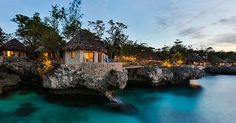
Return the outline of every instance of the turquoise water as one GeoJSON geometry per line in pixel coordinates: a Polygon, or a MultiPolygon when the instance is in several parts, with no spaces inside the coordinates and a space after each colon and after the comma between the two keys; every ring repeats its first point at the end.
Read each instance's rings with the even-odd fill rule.
{"type": "Polygon", "coordinates": [[[132,105],[132,108],[123,112],[113,110],[101,104],[96,104],[78,103],[81,101],[75,102],[79,105],[66,105],[75,100],[61,99],[62,102],[68,102],[66,103],[59,103],[56,101],[51,101],[46,98],[44,94],[40,94],[33,91],[17,91],[5,97],[0,97],[0,123],[236,123],[236,76],[208,76],[198,81],[202,84],[202,89],[195,89],[179,87],[174,87],[163,89],[130,89],[117,93],[119,99],[132,105]],[[128,110],[134,110],[131,112],[128,110]]]}

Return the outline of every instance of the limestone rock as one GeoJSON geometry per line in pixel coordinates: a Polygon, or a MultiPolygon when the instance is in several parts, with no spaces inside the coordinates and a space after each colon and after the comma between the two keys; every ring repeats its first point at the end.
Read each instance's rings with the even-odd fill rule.
{"type": "Polygon", "coordinates": [[[9,74],[0,72],[0,86],[1,86],[0,88],[3,90],[9,90],[14,88],[18,86],[21,81],[20,77],[17,75],[13,74],[9,74]]]}
{"type": "Polygon", "coordinates": [[[32,79],[39,78],[39,77],[36,70],[36,63],[32,62],[34,61],[24,60],[18,60],[20,61],[8,62],[7,62],[1,65],[1,69],[0,71],[3,71],[13,73],[19,76],[22,80],[23,81],[31,81],[32,79]]]}
{"type": "Polygon", "coordinates": [[[128,79],[127,73],[126,70],[119,71],[113,70],[110,71],[105,74],[102,78],[93,76],[88,73],[83,72],[81,69],[77,69],[75,66],[71,66],[61,65],[59,68],[52,71],[43,77],[43,87],[50,89],[62,89],[81,88],[86,88],[94,91],[105,96],[109,96],[106,93],[117,89],[123,89],[125,86],[128,79]]]}
{"type": "Polygon", "coordinates": [[[126,70],[128,70],[128,74],[129,82],[132,81],[138,82],[136,81],[138,81],[142,83],[143,84],[149,84],[153,86],[157,86],[169,83],[174,84],[189,84],[189,80],[192,79],[198,79],[204,76],[205,74],[206,73],[202,70],[196,67],[181,66],[181,67],[164,68],[152,67],[134,68],[130,68],[126,70]]]}
{"type": "Polygon", "coordinates": [[[210,67],[206,67],[204,70],[207,72],[205,73],[212,74],[219,74],[232,75],[236,75],[236,67],[232,67],[234,66],[230,67],[223,66],[221,67],[212,66],[210,67]]]}

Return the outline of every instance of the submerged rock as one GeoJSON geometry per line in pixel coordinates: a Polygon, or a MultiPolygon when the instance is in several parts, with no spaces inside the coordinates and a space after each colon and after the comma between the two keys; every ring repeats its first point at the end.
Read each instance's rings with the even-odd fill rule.
{"type": "Polygon", "coordinates": [[[181,66],[181,67],[164,68],[154,67],[149,67],[135,68],[131,68],[127,69],[128,71],[128,84],[132,83],[132,85],[139,84],[152,86],[156,86],[168,84],[189,84],[189,80],[192,79],[198,79],[204,76],[205,74],[206,73],[202,70],[196,67],[181,66]]]}
{"type": "MultiPolygon", "coordinates": [[[[71,89],[81,88],[85,88],[91,90],[93,90],[95,95],[99,94],[107,97],[111,99],[112,99],[112,91],[118,89],[123,89],[126,84],[127,79],[128,81],[127,71],[123,69],[119,71],[114,70],[110,70],[110,71],[105,73],[104,76],[100,77],[95,77],[88,73],[86,73],[80,69],[75,67],[76,66],[71,66],[61,65],[59,68],[52,71],[43,77],[43,87],[46,88],[54,90],[59,90],[68,89],[68,91],[71,89]]],[[[76,92],[80,92],[78,91],[73,91],[76,92]]]]}
{"type": "Polygon", "coordinates": [[[123,103],[115,103],[113,102],[105,105],[105,109],[106,109],[113,112],[122,113],[130,115],[133,115],[138,113],[138,109],[134,106],[131,104],[121,102],[123,103]]]}

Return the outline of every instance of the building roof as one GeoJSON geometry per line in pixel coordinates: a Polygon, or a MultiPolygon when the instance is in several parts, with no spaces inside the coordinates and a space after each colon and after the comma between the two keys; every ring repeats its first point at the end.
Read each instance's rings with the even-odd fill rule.
{"type": "Polygon", "coordinates": [[[205,60],[201,57],[196,54],[188,54],[186,58],[186,61],[193,61],[204,62],[205,60]]]}
{"type": "Polygon", "coordinates": [[[82,50],[97,51],[106,53],[107,51],[102,44],[102,43],[100,39],[101,38],[96,37],[94,34],[87,30],[81,30],[79,34],[70,40],[62,49],[62,50],[66,51],[67,50],[82,50]]]}
{"type": "Polygon", "coordinates": [[[5,43],[1,46],[0,45],[0,50],[4,50],[15,51],[22,51],[26,52],[27,50],[26,46],[20,42],[16,39],[11,39],[11,40],[5,43]]]}

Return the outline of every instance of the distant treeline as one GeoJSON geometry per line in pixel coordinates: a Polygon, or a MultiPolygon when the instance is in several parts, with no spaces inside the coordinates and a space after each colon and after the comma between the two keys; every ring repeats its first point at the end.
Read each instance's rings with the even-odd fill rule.
{"type": "MultiPolygon", "coordinates": [[[[0,45],[6,41],[11,37],[16,37],[22,40],[25,45],[29,47],[33,51],[38,48],[43,46],[45,50],[56,53],[59,52],[59,49],[64,46],[66,42],[72,38],[80,32],[82,23],[81,0],[72,0],[68,6],[53,5],[47,17],[42,18],[38,12],[35,12],[32,17],[30,17],[21,14],[17,14],[11,21],[15,22],[18,26],[17,30],[12,36],[6,33],[0,28],[0,45]]],[[[138,60],[152,59],[155,60],[171,60],[169,61],[183,60],[189,54],[195,54],[211,62],[222,60],[236,61],[236,52],[228,52],[220,51],[216,52],[211,46],[205,49],[196,50],[189,46],[184,45],[182,41],[176,40],[172,46],[165,46],[159,49],[157,49],[150,47],[145,43],[137,43],[140,41],[131,41],[125,31],[129,27],[121,22],[116,22],[111,20],[106,24],[101,20],[96,20],[94,21],[89,21],[87,26],[89,31],[93,32],[102,42],[105,47],[108,51],[107,54],[112,60],[116,56],[130,56],[134,57],[138,60]]]]}

